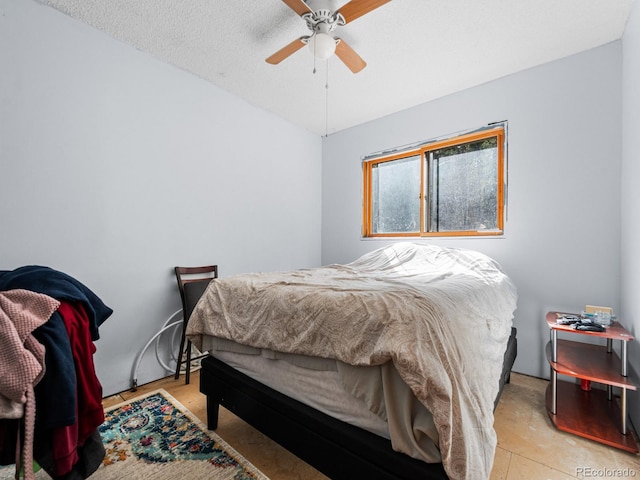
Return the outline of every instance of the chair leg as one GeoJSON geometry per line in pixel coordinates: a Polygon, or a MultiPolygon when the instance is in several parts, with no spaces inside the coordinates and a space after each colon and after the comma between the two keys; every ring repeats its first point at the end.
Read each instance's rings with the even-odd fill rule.
{"type": "Polygon", "coordinates": [[[183,326],[183,330],[181,336],[180,348],[178,354],[176,369],[174,379],[178,380],[180,373],[180,368],[183,362],[182,357],[183,359],[183,354],[184,350],[186,338],[184,324],[183,326]]]}
{"type": "Polygon", "coordinates": [[[192,342],[189,340],[187,340],[187,352],[186,369],[185,380],[185,384],[189,384],[190,382],[191,359],[192,349],[192,342]]]}

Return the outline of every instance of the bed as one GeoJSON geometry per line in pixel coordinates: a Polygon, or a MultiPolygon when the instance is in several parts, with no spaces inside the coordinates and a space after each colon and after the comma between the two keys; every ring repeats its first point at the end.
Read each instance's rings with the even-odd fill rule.
{"type": "Polygon", "coordinates": [[[207,396],[208,425],[215,430],[219,404],[224,406],[333,479],[347,478],[406,479],[429,478],[489,478],[497,445],[492,414],[515,358],[517,346],[512,321],[518,295],[512,282],[495,261],[476,251],[423,244],[398,243],[369,253],[348,264],[284,272],[246,274],[212,280],[190,317],[187,334],[196,347],[211,354],[202,363],[200,390],[207,396]]]}

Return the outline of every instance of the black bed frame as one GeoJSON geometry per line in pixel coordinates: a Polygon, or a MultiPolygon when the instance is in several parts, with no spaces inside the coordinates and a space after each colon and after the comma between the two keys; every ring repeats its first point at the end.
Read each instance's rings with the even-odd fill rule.
{"type": "MultiPolygon", "coordinates": [[[[329,477],[335,480],[361,478],[384,480],[448,479],[441,463],[428,464],[392,450],[391,441],[335,419],[286,396],[237,371],[223,362],[212,357],[203,358],[200,379],[200,391],[207,396],[207,410],[208,428],[214,431],[217,427],[219,404],[224,407],[329,477]]],[[[499,391],[495,402],[496,406],[505,384],[509,382],[510,374],[517,352],[516,331],[514,327],[505,355],[499,391]]]]}

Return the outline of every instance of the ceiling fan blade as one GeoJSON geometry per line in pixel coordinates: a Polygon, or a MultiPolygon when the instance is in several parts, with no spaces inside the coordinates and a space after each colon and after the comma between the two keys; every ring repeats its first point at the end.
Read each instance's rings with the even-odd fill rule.
{"type": "Polygon", "coordinates": [[[335,53],[338,57],[354,74],[359,72],[367,66],[366,62],[342,39],[338,39],[335,53]]]}
{"type": "Polygon", "coordinates": [[[349,23],[379,7],[387,3],[392,0],[352,0],[344,5],[336,12],[342,15],[345,21],[345,24],[349,23]]]}
{"type": "Polygon", "coordinates": [[[274,65],[279,63],[303,47],[304,47],[305,43],[301,40],[305,37],[300,38],[295,40],[278,51],[266,59],[266,62],[274,65]]]}
{"type": "Polygon", "coordinates": [[[313,13],[313,12],[306,3],[302,0],[284,0],[282,1],[299,15],[301,16],[306,13],[313,13]]]}

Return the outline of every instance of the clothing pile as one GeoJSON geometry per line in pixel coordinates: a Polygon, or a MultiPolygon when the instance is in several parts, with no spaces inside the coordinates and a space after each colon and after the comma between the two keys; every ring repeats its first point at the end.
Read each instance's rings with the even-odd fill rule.
{"type": "Polygon", "coordinates": [[[97,295],[76,279],[62,272],[44,266],[26,266],[10,271],[0,271],[0,465],[16,464],[16,473],[23,469],[25,480],[33,479],[33,459],[54,479],[68,480],[85,479],[95,471],[103,459],[105,452],[98,430],[104,419],[102,404],[102,387],[95,373],[93,358],[96,348],[93,342],[99,339],[99,327],[113,312],[97,295]]]}

